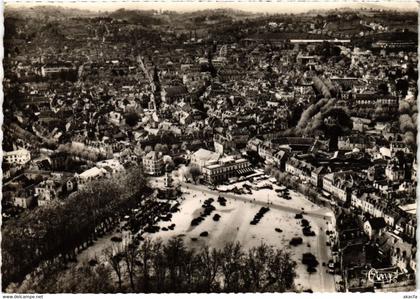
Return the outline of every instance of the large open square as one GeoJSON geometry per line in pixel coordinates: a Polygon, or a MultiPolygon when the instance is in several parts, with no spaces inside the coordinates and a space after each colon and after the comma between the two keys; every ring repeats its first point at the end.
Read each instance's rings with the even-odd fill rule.
{"type": "MultiPolygon", "coordinates": [[[[166,222],[162,221],[157,224],[162,229],[157,233],[148,235],[154,239],[160,238],[164,241],[174,237],[181,237],[187,246],[198,250],[205,245],[210,247],[221,248],[228,242],[239,242],[246,248],[255,247],[263,243],[282,249],[289,250],[297,264],[297,272],[298,276],[295,282],[298,289],[304,290],[309,289],[320,292],[330,292],[335,291],[334,275],[326,273],[327,268],[321,264],[327,264],[331,257],[330,249],[327,245],[328,237],[325,232],[332,229],[332,212],[325,208],[321,208],[313,204],[302,195],[294,191],[290,191],[291,200],[287,200],[277,194],[274,189],[252,190],[252,194],[246,195],[239,195],[211,190],[202,185],[182,183],[183,199],[181,203],[179,212],[173,214],[172,220],[166,222]],[[317,272],[310,274],[301,262],[302,254],[308,252],[313,253],[319,262],[317,272]],[[204,201],[209,198],[214,199],[213,205],[216,209],[200,223],[196,226],[191,225],[191,221],[202,213],[204,201]],[[301,219],[295,219],[296,214],[304,211],[304,218],[308,220],[316,236],[304,236],[302,232],[301,219]],[[270,207],[269,211],[263,216],[258,224],[252,226],[250,223],[261,207],[270,207]],[[296,246],[288,245],[293,237],[303,237],[303,244],[296,246]],[[226,200],[226,206],[222,206],[216,199],[222,195],[226,200]],[[167,227],[172,224],[176,224],[174,230],[163,231],[162,228],[167,227]],[[213,218],[217,213],[221,216],[217,222],[213,218]],[[208,236],[199,236],[204,232],[208,232],[208,236]],[[281,232],[275,231],[277,227],[281,232]]],[[[161,185],[162,178],[155,178],[151,181],[157,185],[161,185]]],[[[236,183],[240,185],[244,183],[236,183]]]]}

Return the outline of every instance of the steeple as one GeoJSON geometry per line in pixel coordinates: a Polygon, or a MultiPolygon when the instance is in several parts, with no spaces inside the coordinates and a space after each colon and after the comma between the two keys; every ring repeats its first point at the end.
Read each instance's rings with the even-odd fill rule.
{"type": "Polygon", "coordinates": [[[155,98],[153,93],[150,94],[150,99],[148,105],[148,109],[151,110],[156,111],[157,107],[156,108],[156,103],[155,98]]]}
{"type": "Polygon", "coordinates": [[[153,84],[154,82],[156,92],[159,92],[160,90],[160,82],[158,69],[156,65],[155,65],[154,69],[153,78],[153,84]]]}
{"type": "Polygon", "coordinates": [[[171,171],[172,170],[169,164],[168,163],[165,167],[165,173],[164,184],[165,188],[170,189],[173,187],[173,181],[171,171]]]}

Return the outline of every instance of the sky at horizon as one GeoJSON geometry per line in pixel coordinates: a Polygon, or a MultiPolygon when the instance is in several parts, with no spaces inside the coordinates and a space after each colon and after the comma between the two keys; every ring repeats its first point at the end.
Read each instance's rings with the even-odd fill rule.
{"type": "Polygon", "coordinates": [[[67,8],[87,9],[93,11],[113,11],[122,8],[128,9],[151,10],[168,10],[180,12],[187,12],[206,9],[229,8],[251,12],[266,13],[300,13],[315,9],[322,9],[329,10],[337,8],[338,9],[348,7],[353,8],[372,7],[403,10],[419,10],[419,4],[414,0],[402,0],[396,1],[392,0],[350,1],[335,1],[331,0],[327,1],[302,0],[276,1],[199,1],[157,1],[159,0],[131,1],[122,2],[114,1],[100,1],[78,2],[74,0],[68,1],[64,0],[39,2],[19,2],[14,0],[4,2],[5,10],[9,7],[14,8],[25,8],[39,6],[59,6],[67,8]]]}

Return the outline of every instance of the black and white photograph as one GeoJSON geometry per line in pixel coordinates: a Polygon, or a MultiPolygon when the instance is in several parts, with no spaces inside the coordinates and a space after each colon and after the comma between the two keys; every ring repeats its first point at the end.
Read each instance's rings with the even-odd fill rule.
{"type": "Polygon", "coordinates": [[[383,1],[291,2],[222,2],[62,1],[4,2],[3,60],[1,246],[1,293],[6,294],[41,294],[262,293],[383,293],[416,291],[417,166],[418,70],[418,3],[414,1],[383,1]]]}

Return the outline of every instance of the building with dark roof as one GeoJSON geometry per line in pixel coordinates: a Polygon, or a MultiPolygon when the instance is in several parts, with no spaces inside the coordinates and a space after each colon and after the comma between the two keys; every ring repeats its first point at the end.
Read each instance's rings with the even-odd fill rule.
{"type": "Polygon", "coordinates": [[[364,230],[369,239],[379,236],[383,233],[387,225],[383,217],[374,217],[376,218],[371,218],[364,222],[364,230]]]}

